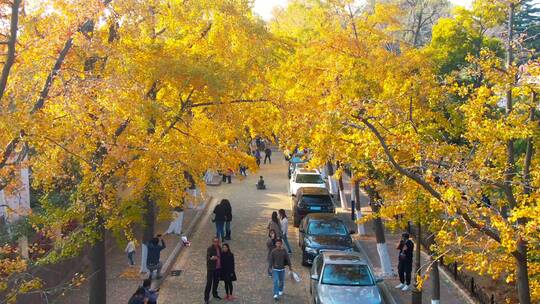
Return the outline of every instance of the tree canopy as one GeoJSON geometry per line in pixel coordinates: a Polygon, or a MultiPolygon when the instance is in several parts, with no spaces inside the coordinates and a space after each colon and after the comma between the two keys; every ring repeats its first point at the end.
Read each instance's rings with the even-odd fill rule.
{"type": "MultiPolygon", "coordinates": [[[[2,3],[3,68],[0,79],[0,189],[12,194],[18,190],[20,168],[31,168],[32,187],[40,197],[28,220],[31,231],[50,241],[47,248],[33,243],[28,260],[18,253],[14,242],[5,243],[0,252],[1,263],[0,289],[12,303],[18,295],[43,288],[40,278],[27,275],[36,267],[77,255],[90,246],[94,256],[104,258],[104,234],[109,230],[121,240],[133,237],[135,225],[144,225],[155,207],[161,217],[183,204],[192,178],[202,188],[205,170],[223,170],[245,164],[255,168],[247,143],[257,135],[278,137],[282,147],[306,146],[313,150],[312,167],[335,161],[351,169],[371,199],[382,202],[378,215],[396,227],[409,220],[423,223],[435,237],[434,254],[462,262],[471,271],[516,283],[516,299],[525,304],[540,300],[540,190],[538,91],[539,63],[536,55],[538,10],[531,1],[475,0],[471,9],[457,8],[449,14],[437,14],[436,7],[448,6],[445,1],[414,1],[408,16],[399,1],[376,1],[374,6],[359,6],[355,0],[296,0],[277,12],[268,24],[252,14],[250,0],[146,0],[62,0],[31,2],[16,0],[2,3]],[[394,220],[394,215],[403,215],[401,222],[394,220]]],[[[102,293],[90,298],[91,303],[103,303],[104,279],[89,282],[102,293]]],[[[97,258],[92,268],[104,275],[104,262],[97,258]]],[[[82,284],[78,276],[70,284],[82,284]]]]}

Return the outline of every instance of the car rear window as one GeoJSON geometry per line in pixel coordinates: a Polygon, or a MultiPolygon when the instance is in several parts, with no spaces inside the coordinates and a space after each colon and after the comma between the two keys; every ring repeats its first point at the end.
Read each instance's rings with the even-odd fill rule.
{"type": "Polygon", "coordinates": [[[330,197],[331,196],[315,195],[303,195],[302,197],[302,201],[304,205],[332,205],[333,203],[330,197]]]}
{"type": "Polygon", "coordinates": [[[370,286],[374,285],[372,278],[366,265],[350,264],[326,264],[322,276],[322,284],[332,285],[347,286],[370,286]]]}
{"type": "Polygon", "coordinates": [[[295,182],[298,183],[318,184],[324,184],[324,181],[319,174],[298,174],[297,173],[295,182]]]}

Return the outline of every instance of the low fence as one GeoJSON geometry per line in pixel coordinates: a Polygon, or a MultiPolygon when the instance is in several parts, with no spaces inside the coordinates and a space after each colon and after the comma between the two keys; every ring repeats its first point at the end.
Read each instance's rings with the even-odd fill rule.
{"type": "Polygon", "coordinates": [[[448,264],[443,263],[442,258],[440,265],[446,269],[451,274],[455,281],[459,283],[462,287],[468,291],[475,300],[482,304],[496,304],[495,295],[487,291],[481,286],[477,285],[475,281],[474,276],[472,276],[463,271],[459,270],[459,264],[456,262],[448,264]]]}

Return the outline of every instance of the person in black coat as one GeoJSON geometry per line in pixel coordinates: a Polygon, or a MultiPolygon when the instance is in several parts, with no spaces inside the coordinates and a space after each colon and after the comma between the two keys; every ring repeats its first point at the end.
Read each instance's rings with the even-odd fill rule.
{"type": "Polygon", "coordinates": [[[221,200],[221,204],[223,208],[225,216],[225,222],[224,226],[225,230],[225,235],[224,239],[227,240],[231,240],[231,231],[232,211],[232,207],[230,201],[226,199],[221,200]]]}
{"type": "Polygon", "coordinates": [[[215,206],[213,213],[214,213],[214,217],[212,221],[215,223],[216,229],[216,237],[220,239],[222,242],[225,240],[224,227],[226,219],[225,209],[224,208],[222,203],[221,202],[215,206]]]}
{"type": "Polygon", "coordinates": [[[398,263],[398,271],[400,282],[401,283],[394,287],[403,291],[407,291],[410,290],[411,278],[413,260],[414,244],[409,238],[409,233],[403,233],[402,238],[396,248],[399,252],[398,263]]]}
{"type": "Polygon", "coordinates": [[[226,294],[225,300],[235,300],[235,297],[233,295],[233,281],[236,281],[235,266],[234,256],[230,249],[229,244],[223,244],[222,248],[221,261],[221,266],[222,266],[220,274],[221,278],[224,281],[226,294]]]}
{"type": "Polygon", "coordinates": [[[207,248],[206,258],[207,270],[207,277],[204,298],[205,303],[209,303],[209,299],[210,291],[212,291],[212,294],[215,299],[219,300],[221,299],[218,294],[218,286],[220,278],[220,274],[222,266],[221,263],[221,250],[220,241],[217,237],[213,239],[213,244],[207,248]]]}
{"type": "Polygon", "coordinates": [[[132,296],[128,302],[128,304],[147,304],[148,302],[148,298],[145,297],[145,290],[143,287],[139,287],[136,291],[132,296]]]}

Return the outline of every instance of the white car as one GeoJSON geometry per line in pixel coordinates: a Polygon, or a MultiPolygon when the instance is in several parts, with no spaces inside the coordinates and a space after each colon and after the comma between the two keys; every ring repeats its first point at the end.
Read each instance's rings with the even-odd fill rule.
{"type": "Polygon", "coordinates": [[[298,190],[299,189],[305,187],[318,188],[322,188],[326,189],[327,186],[319,171],[317,170],[301,168],[297,168],[293,173],[289,182],[289,195],[295,196],[298,190]]]}

